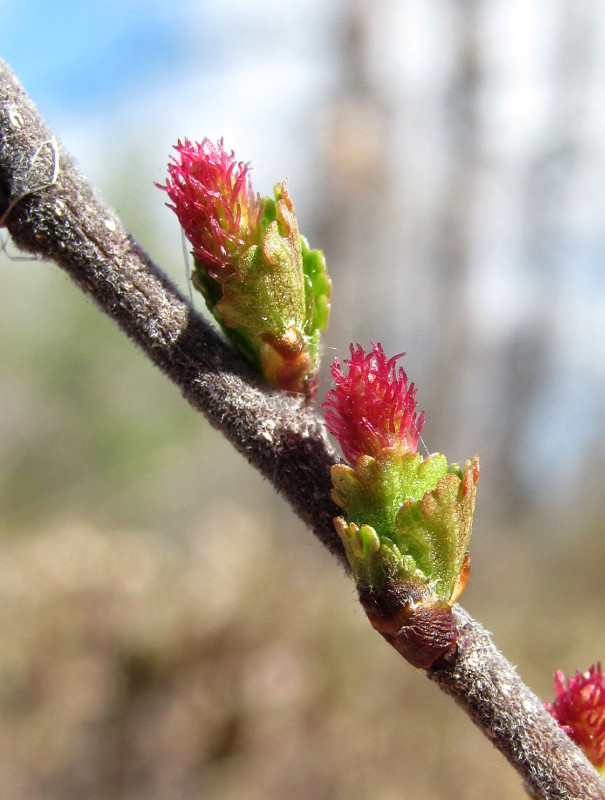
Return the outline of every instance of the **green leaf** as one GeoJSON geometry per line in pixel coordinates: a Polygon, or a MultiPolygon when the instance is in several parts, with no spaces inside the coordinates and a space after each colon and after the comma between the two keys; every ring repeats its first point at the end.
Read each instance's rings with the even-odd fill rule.
{"type": "Polygon", "coordinates": [[[363,579],[365,587],[376,585],[366,581],[382,581],[387,577],[399,577],[408,581],[431,585],[431,595],[437,600],[450,601],[465,561],[471,532],[476,486],[479,472],[478,457],[466,463],[463,470],[457,465],[448,466],[443,454],[431,455],[423,461],[417,453],[401,453],[385,448],[377,458],[362,455],[354,468],[341,464],[332,467],[333,499],[347,511],[348,527],[336,526],[345,544],[350,563],[358,581],[363,579]],[[364,528],[372,529],[381,546],[370,549],[355,544],[364,528]]]}
{"type": "Polygon", "coordinates": [[[248,247],[237,261],[234,272],[221,283],[211,278],[196,261],[193,283],[202,293],[210,310],[231,340],[259,370],[270,384],[283,389],[311,394],[319,362],[319,331],[327,326],[331,283],[326,271],[323,255],[319,250],[311,250],[299,232],[294,208],[286,190],[286,185],[275,187],[275,200],[263,198],[262,236],[260,243],[248,247]]]}

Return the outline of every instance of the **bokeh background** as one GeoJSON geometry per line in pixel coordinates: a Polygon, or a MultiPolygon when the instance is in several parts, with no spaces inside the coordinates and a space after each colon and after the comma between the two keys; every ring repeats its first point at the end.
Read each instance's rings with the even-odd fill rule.
{"type": "MultiPolygon", "coordinates": [[[[323,389],[328,387],[327,363],[354,342],[381,341],[388,353],[407,351],[406,365],[427,415],[424,441],[456,461],[483,454],[470,583],[463,599],[539,695],[551,699],[553,671],[584,669],[605,654],[603,627],[605,383],[605,7],[596,0],[232,0],[97,2],[0,0],[0,55],[11,64],[49,123],[151,255],[186,290],[186,268],[177,221],[152,183],[163,180],[170,149],[179,137],[218,138],[255,166],[254,187],[265,195],[287,175],[302,228],[313,246],[324,248],[334,283],[332,324],[325,338],[323,389]]],[[[516,775],[451,702],[386,646],[363,619],[351,583],[276,495],[54,265],[25,259],[6,241],[0,271],[0,786],[10,800],[160,800],[294,798],[341,800],[517,798],[524,795],[516,775]]]]}

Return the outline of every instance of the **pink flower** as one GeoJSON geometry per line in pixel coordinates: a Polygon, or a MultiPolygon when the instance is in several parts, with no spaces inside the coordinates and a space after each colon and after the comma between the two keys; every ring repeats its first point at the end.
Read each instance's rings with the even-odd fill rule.
{"type": "Polygon", "coordinates": [[[224,150],[222,138],[216,145],[206,138],[201,144],[186,140],[175,145],[179,157],[173,156],[168,168],[169,176],[162,189],[166,191],[185,234],[192,245],[194,258],[201,263],[211,278],[222,282],[234,272],[237,259],[250,245],[260,241],[262,208],[259,196],[253,194],[248,173],[249,166],[235,160],[233,152],[228,153],[224,150]]]}
{"type": "Polygon", "coordinates": [[[335,388],[329,391],[322,407],[326,409],[325,417],[328,429],[338,440],[346,458],[353,466],[361,455],[377,456],[384,447],[393,448],[402,452],[415,452],[424,422],[424,411],[420,414],[414,413],[416,407],[414,383],[407,385],[408,378],[402,367],[396,368],[396,362],[405,354],[400,354],[387,360],[381,345],[372,343],[372,352],[367,355],[359,344],[350,346],[351,359],[344,362],[349,369],[347,375],[343,373],[337,358],[331,368],[335,388]]]}
{"type": "Polygon", "coordinates": [[[555,692],[556,698],[553,704],[545,703],[547,709],[569,735],[582,749],[590,761],[600,770],[605,764],[605,676],[599,663],[590,667],[588,672],[583,674],[577,671],[575,677],[570,677],[566,687],[564,673],[559,669],[555,675],[555,692]]]}

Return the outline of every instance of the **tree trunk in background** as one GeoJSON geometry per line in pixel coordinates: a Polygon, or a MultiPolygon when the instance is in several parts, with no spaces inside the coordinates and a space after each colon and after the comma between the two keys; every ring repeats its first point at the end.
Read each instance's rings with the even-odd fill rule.
{"type": "MultiPolygon", "coordinates": [[[[368,308],[368,327],[365,339],[378,335],[372,328],[374,310],[380,303],[380,288],[376,276],[381,249],[381,228],[384,224],[384,205],[387,200],[391,130],[391,117],[388,107],[377,94],[372,83],[369,67],[368,45],[371,32],[368,26],[367,4],[361,0],[350,0],[343,10],[339,53],[335,57],[339,88],[329,107],[324,144],[324,169],[330,186],[318,225],[317,239],[326,253],[340,308],[349,310],[331,325],[345,325],[332,338],[339,346],[340,355],[346,355],[348,343],[358,334],[360,313],[368,308]]],[[[382,3],[376,3],[372,12],[372,22],[376,25],[381,12],[382,3]]]]}
{"type": "Polygon", "coordinates": [[[480,5],[476,0],[460,3],[451,2],[453,66],[447,81],[443,103],[443,126],[444,146],[447,162],[441,185],[441,195],[435,199],[434,234],[432,249],[436,317],[439,321],[439,335],[432,358],[434,393],[431,406],[430,436],[440,449],[447,447],[456,453],[465,449],[459,435],[465,430],[457,422],[464,419],[466,398],[475,388],[469,385],[469,363],[475,356],[475,338],[473,322],[466,298],[474,245],[473,214],[477,200],[479,171],[481,166],[480,95],[482,80],[480,14],[480,5]]]}
{"type": "Polygon", "coordinates": [[[593,2],[566,4],[559,15],[558,39],[553,49],[551,102],[545,117],[543,135],[521,173],[524,178],[520,191],[523,206],[520,257],[536,293],[533,317],[504,344],[502,399],[497,409],[499,437],[498,444],[498,470],[507,488],[507,515],[521,516],[532,507],[534,486],[528,484],[523,468],[527,455],[528,425],[540,424],[540,403],[544,403],[549,384],[554,387],[559,362],[557,341],[565,337],[565,332],[558,330],[558,303],[564,302],[560,259],[568,259],[567,241],[571,207],[583,149],[582,124],[586,116],[588,84],[593,73],[595,17],[593,2]]]}

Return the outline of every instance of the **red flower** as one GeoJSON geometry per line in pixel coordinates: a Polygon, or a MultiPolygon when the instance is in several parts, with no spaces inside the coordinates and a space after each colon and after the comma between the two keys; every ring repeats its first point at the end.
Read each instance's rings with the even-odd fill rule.
{"type": "Polygon", "coordinates": [[[326,409],[326,422],[328,429],[338,440],[346,458],[353,466],[361,455],[377,456],[383,447],[394,448],[402,452],[415,452],[424,422],[424,411],[420,414],[414,413],[416,405],[414,384],[407,385],[407,375],[401,366],[398,370],[395,363],[405,354],[400,354],[388,360],[380,344],[372,344],[372,352],[366,355],[362,347],[350,345],[351,359],[344,362],[349,368],[348,375],[344,375],[337,358],[331,368],[335,388],[329,391],[322,407],[326,409]]]}
{"type": "Polygon", "coordinates": [[[605,676],[599,663],[590,667],[588,672],[583,674],[577,671],[575,677],[570,677],[566,687],[564,673],[559,669],[555,675],[555,690],[556,698],[553,704],[545,703],[547,709],[569,735],[583,750],[590,761],[599,769],[605,767],[605,676]]]}
{"type": "Polygon", "coordinates": [[[234,152],[228,153],[224,150],[222,138],[215,146],[208,138],[201,143],[192,143],[186,139],[183,143],[179,140],[175,148],[179,157],[173,156],[168,168],[169,176],[165,185],[159,187],[166,191],[173,205],[168,205],[174,210],[187,237],[193,246],[193,255],[203,266],[211,278],[222,282],[235,271],[235,265],[239,256],[251,245],[260,241],[262,208],[259,196],[253,194],[248,173],[249,165],[235,161],[234,152]]]}

